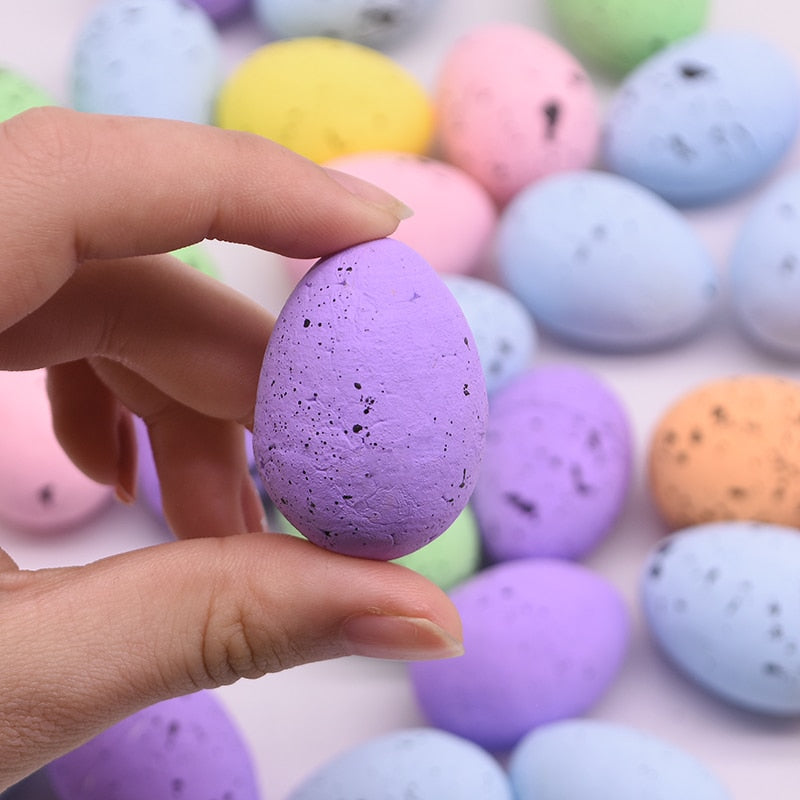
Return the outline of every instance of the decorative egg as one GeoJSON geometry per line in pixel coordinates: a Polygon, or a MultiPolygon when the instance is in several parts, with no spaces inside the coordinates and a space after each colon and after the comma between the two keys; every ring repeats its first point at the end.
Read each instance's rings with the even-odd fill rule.
{"type": "Polygon", "coordinates": [[[74,49],[72,72],[71,105],[81,111],[175,119],[208,124],[212,120],[213,106],[221,78],[221,49],[217,31],[207,14],[194,2],[183,0],[104,0],[95,7],[80,31],[74,49]]]}
{"type": "Polygon", "coordinates": [[[451,591],[451,597],[461,616],[466,654],[456,659],[409,663],[411,681],[421,711],[432,725],[460,735],[494,752],[509,750],[534,727],[587,712],[613,682],[625,657],[629,633],[629,615],[619,592],[605,579],[582,566],[562,560],[539,558],[507,562],[485,569],[451,591]]]}
{"type": "Polygon", "coordinates": [[[532,557],[581,558],[611,532],[627,497],[631,479],[632,437],[626,412],[615,392],[593,373],[567,365],[549,365],[524,372],[492,396],[485,450],[480,474],[472,499],[487,556],[495,561],[532,557]]]}
{"type": "Polygon", "coordinates": [[[194,0],[212,19],[219,23],[225,23],[248,10],[254,0],[194,0]]]}
{"type": "Polygon", "coordinates": [[[595,91],[585,70],[559,43],[529,27],[499,23],[479,27],[458,40],[446,54],[439,73],[435,99],[438,121],[437,132],[444,158],[476,178],[502,206],[521,189],[530,183],[554,172],[587,167],[593,163],[598,149],[599,113],[595,91]]]}
{"type": "Polygon", "coordinates": [[[669,528],[675,529],[716,520],[753,520],[800,527],[800,487],[796,478],[800,471],[800,383],[773,375],[757,374],[719,379],[705,383],[676,399],[655,424],[648,447],[648,487],[655,506],[669,528]]]}
{"type": "Polygon", "coordinates": [[[264,357],[254,416],[254,450],[263,485],[280,512],[313,543],[345,554],[388,560],[412,553],[446,531],[467,504],[478,476],[488,414],[485,382],[474,339],[458,303],[429,264],[412,249],[390,238],[354,246],[319,261],[295,288],[280,313],[264,357]]]}
{"type": "Polygon", "coordinates": [[[797,590],[797,577],[800,572],[800,529],[734,519],[685,528],[664,540],[647,561],[643,574],[641,596],[647,624],[656,643],[675,666],[711,693],[737,706],[766,714],[783,716],[800,714],[800,594],[797,590]]]}
{"type": "Polygon", "coordinates": [[[794,63],[772,43],[744,32],[712,32],[699,34],[669,46],[634,69],[618,89],[607,110],[601,151],[605,167],[651,189],[678,206],[696,206],[725,201],[755,185],[777,166],[795,141],[800,120],[800,85],[794,63]]]}
{"type": "Polygon", "coordinates": [[[373,150],[386,150],[422,154],[428,150],[433,131],[432,101],[418,80],[399,64],[376,50],[351,42],[324,37],[299,37],[263,45],[246,57],[226,80],[219,95],[215,121],[222,127],[247,131],[269,138],[317,162],[326,162],[343,155],[373,150]]]}
{"type": "Polygon", "coordinates": [[[576,347],[617,352],[639,351],[669,346],[696,334],[711,315],[718,293],[718,280],[712,257],[683,215],[651,191],[621,176],[589,170],[553,175],[521,191],[503,213],[497,231],[497,258],[503,284],[526,305],[539,326],[555,337],[576,347]]]}
{"type": "Polygon", "coordinates": [[[47,92],[18,73],[10,69],[0,67],[0,123],[30,108],[44,106],[55,105],[54,101],[47,92]]]}

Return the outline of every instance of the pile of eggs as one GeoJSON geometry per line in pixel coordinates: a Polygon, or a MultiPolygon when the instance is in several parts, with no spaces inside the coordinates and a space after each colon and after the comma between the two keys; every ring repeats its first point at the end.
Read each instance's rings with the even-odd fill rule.
{"type": "MultiPolygon", "coordinates": [[[[453,457],[468,465],[445,513],[425,501],[419,529],[396,551],[383,545],[378,523],[365,549],[340,551],[406,564],[448,590],[463,619],[466,656],[408,665],[408,680],[429,727],[399,730],[346,752],[303,782],[288,799],[378,797],[517,799],[615,797],[729,798],[728,789],[691,755],[640,730],[585,717],[616,681],[631,647],[631,612],[617,587],[583,563],[615,530],[635,481],[634,436],[625,400],[601,376],[574,364],[536,364],[540,334],[577,351],[639,356],[681,346],[700,334],[727,296],[742,333],[757,349],[790,360],[800,357],[800,174],[768,182],[796,141],[800,122],[800,79],[790,59],[771,43],[744,33],[705,31],[708,2],[695,0],[670,9],[655,0],[553,0],[548,4],[564,43],[522,25],[498,23],[472,30],[452,45],[431,92],[385,53],[436,13],[435,0],[311,2],[268,0],[102,0],[89,16],[75,44],[68,105],[85,111],[165,117],[247,131],[273,139],[309,158],[381,185],[415,210],[391,238],[318,262],[282,259],[294,287],[265,357],[265,374],[281,382],[281,362],[310,360],[307,341],[291,332],[311,325],[302,294],[330,288],[327,275],[363,259],[426,271],[424,296],[448,315],[437,334],[426,316],[419,327],[433,341],[449,331],[471,351],[457,365],[469,403],[457,425],[485,425],[479,454],[467,435],[453,457]],[[735,241],[725,281],[683,211],[711,207],[761,187],[735,241]],[[227,21],[250,14],[270,39],[224,76],[219,49],[227,21]],[[616,88],[603,109],[587,66],[614,76],[616,88]]],[[[764,372],[703,383],[663,411],[647,444],[646,487],[667,534],[640,567],[639,602],[650,636],[671,665],[723,703],[772,717],[800,716],[800,489],[800,384],[764,372]]],[[[197,781],[214,797],[261,798],[243,740],[210,692],[148,708],[47,767],[48,777],[61,800],[182,796],[197,781]]],[[[1,375],[4,430],[37,437],[39,462],[0,467],[0,518],[20,530],[54,531],[74,527],[105,509],[111,494],[81,478],[43,427],[44,382],[40,374],[1,375]]],[[[259,457],[259,426],[251,468],[274,526],[330,547],[329,538],[279,484],[292,467],[259,457]]],[[[0,120],[51,99],[11,69],[0,72],[0,120]]],[[[147,507],[160,516],[158,485],[144,427],[140,426],[140,488],[147,507]]],[[[282,430],[313,432],[321,422],[287,413],[282,430]]],[[[202,247],[175,255],[215,274],[202,247]]],[[[337,316],[318,321],[333,347],[342,338],[337,316]]],[[[269,419],[280,419],[281,384],[269,397],[269,419]]],[[[410,371],[393,377],[412,388],[425,377],[410,371]]],[[[351,406],[367,403],[359,375],[351,406]]],[[[424,319],[423,302],[402,325],[424,319]]],[[[387,417],[382,436],[398,438],[387,417]]]]}

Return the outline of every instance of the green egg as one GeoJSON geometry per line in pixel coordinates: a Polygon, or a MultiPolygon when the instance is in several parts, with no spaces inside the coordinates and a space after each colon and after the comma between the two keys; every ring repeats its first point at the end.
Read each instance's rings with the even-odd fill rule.
{"type": "Polygon", "coordinates": [[[0,123],[27,109],[42,106],[55,105],[53,99],[43,90],[18,74],[10,69],[0,68],[0,123]]]}
{"type": "Polygon", "coordinates": [[[687,37],[704,28],[711,0],[595,0],[549,0],[550,10],[565,43],[579,58],[616,76],[622,76],[638,64],[671,43],[687,37]]]}
{"type": "Polygon", "coordinates": [[[219,272],[215,263],[205,247],[201,243],[197,243],[171,252],[176,257],[185,263],[211,277],[219,279],[219,272]]]}

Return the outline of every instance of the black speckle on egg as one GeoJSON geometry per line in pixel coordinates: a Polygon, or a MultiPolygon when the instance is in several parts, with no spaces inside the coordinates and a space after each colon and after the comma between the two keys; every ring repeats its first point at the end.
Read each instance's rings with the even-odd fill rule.
{"type": "Polygon", "coordinates": [[[679,65],[679,71],[682,78],[689,80],[698,80],[705,79],[711,76],[711,72],[708,67],[697,63],[684,63],[679,65]]]}
{"type": "Polygon", "coordinates": [[[561,104],[557,101],[553,100],[546,103],[542,108],[546,120],[545,137],[548,140],[552,140],[556,137],[556,133],[561,113],[561,104]]]}

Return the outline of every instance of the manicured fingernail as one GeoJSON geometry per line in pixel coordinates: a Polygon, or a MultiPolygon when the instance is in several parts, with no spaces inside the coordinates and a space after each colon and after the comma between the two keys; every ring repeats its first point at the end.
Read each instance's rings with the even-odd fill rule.
{"type": "Polygon", "coordinates": [[[351,654],[383,659],[404,660],[423,660],[449,658],[462,655],[464,651],[463,644],[445,630],[428,619],[387,615],[376,613],[367,613],[348,618],[343,625],[342,634],[351,654]]]}
{"type": "Polygon", "coordinates": [[[344,172],[332,168],[324,167],[329,176],[352,194],[369,203],[391,213],[400,221],[413,216],[413,210],[393,195],[374,184],[344,172]]]}
{"type": "Polygon", "coordinates": [[[136,434],[132,418],[128,412],[121,413],[117,426],[118,451],[117,472],[117,480],[115,488],[115,496],[122,502],[129,506],[135,501],[136,493],[137,469],[137,457],[136,434]]]}

